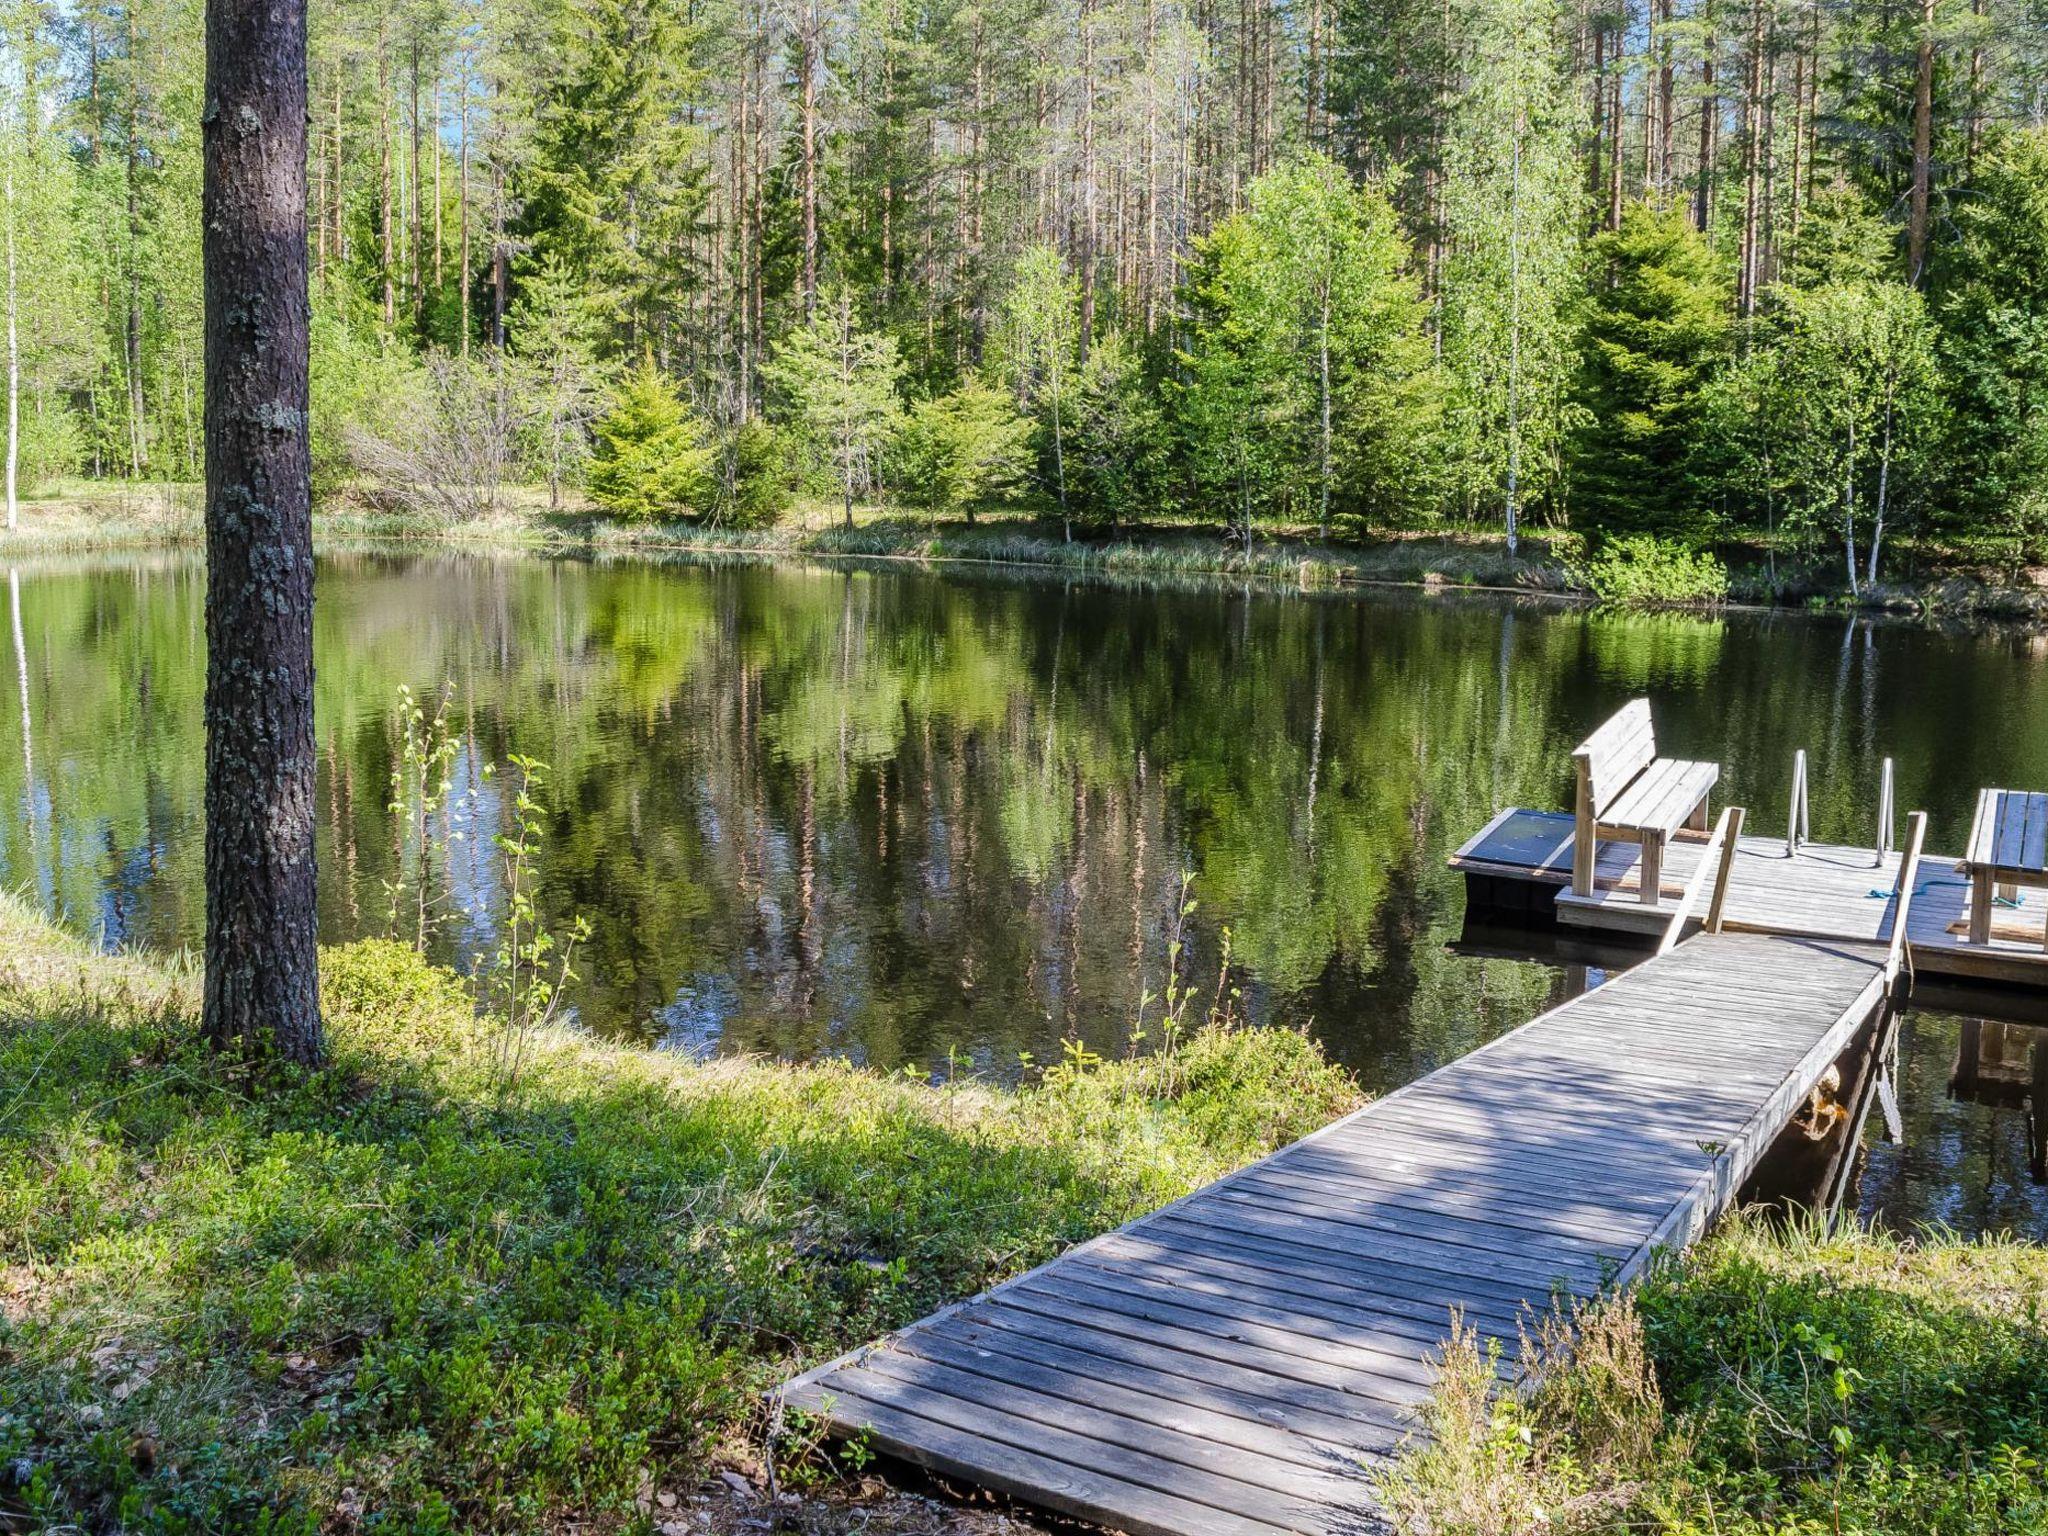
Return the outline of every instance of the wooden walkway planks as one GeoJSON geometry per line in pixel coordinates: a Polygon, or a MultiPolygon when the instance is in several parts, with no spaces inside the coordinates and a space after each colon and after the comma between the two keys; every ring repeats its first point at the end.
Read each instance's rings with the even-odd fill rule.
{"type": "Polygon", "coordinates": [[[788,1383],[782,1400],[906,1459],[1047,1508],[1143,1536],[1377,1531],[1371,1470],[1413,1431],[1453,1311],[1515,1358],[1520,1318],[1633,1279],[1660,1246],[1684,1244],[1720,1211],[1797,1104],[1883,999],[1885,950],[1873,942],[1721,933],[1696,938],[1272,1156],[1042,1267],[788,1383]]]}

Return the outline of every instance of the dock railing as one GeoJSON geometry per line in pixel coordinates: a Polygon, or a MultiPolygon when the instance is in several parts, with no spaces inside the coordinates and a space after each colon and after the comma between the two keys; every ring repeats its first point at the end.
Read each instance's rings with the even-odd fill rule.
{"type": "Polygon", "coordinates": [[[1885,978],[1888,985],[1895,981],[1901,970],[1909,961],[1908,921],[1927,824],[1927,812],[1917,811],[1909,815],[1904,850],[1894,891],[1893,922],[1885,968],[1885,978]]]}
{"type": "MultiPolygon", "coordinates": [[[[1804,749],[1798,749],[1794,755],[1786,838],[1786,857],[1793,857],[1810,838],[1810,786],[1808,756],[1804,749]]],[[[1881,764],[1875,831],[1873,839],[1874,863],[1880,867],[1893,850],[1896,826],[1895,765],[1892,757],[1885,757],[1881,764]]]]}
{"type": "Polygon", "coordinates": [[[1662,955],[1674,948],[1681,937],[1693,907],[1711,876],[1712,895],[1704,922],[1704,931],[1718,933],[1722,928],[1726,892],[1746,812],[1742,806],[1724,808],[1660,940],[1656,953],[1662,955]]]}

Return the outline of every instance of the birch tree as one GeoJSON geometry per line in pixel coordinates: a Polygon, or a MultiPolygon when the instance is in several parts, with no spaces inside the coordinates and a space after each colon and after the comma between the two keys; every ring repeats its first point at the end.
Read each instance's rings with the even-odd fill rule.
{"type": "Polygon", "coordinates": [[[1487,0],[1475,18],[1467,81],[1453,108],[1445,157],[1444,223],[1446,246],[1439,305],[1454,494],[1470,516],[1497,505],[1511,552],[1516,546],[1526,505],[1549,497],[1559,486],[1561,449],[1570,420],[1567,391],[1577,360],[1571,313],[1581,279],[1582,183],[1572,149],[1581,131],[1580,109],[1559,68],[1559,14],[1552,0],[1487,0]]]}

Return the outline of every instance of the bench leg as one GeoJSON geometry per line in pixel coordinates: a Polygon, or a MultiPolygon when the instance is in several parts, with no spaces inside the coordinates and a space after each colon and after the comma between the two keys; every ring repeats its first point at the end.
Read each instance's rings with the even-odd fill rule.
{"type": "Polygon", "coordinates": [[[1654,906],[1660,902],[1663,858],[1663,839],[1655,837],[1645,837],[1641,843],[1639,900],[1644,904],[1654,906]]]}
{"type": "Polygon", "coordinates": [[[1991,929],[1993,887],[1988,869],[1973,872],[1969,926],[1969,939],[1972,944],[1986,944],[1990,941],[1991,929]]]}
{"type": "Polygon", "coordinates": [[[1592,822],[1583,816],[1577,819],[1574,832],[1572,874],[1572,889],[1577,896],[1589,896],[1594,893],[1596,869],[1596,844],[1592,822]]]}
{"type": "Polygon", "coordinates": [[[1710,802],[1709,797],[1703,797],[1686,823],[1688,830],[1703,832],[1709,830],[1710,802]]]}

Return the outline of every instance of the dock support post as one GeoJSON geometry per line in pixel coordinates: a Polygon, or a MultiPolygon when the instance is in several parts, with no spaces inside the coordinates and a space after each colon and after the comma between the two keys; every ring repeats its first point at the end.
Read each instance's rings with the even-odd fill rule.
{"type": "Polygon", "coordinates": [[[1703,924],[1707,931],[1720,932],[1727,885],[1745,813],[1743,807],[1731,806],[1723,811],[1662,935],[1656,954],[1667,954],[1678,944],[1690,912],[1710,878],[1713,882],[1711,901],[1703,924]]]}
{"type": "Polygon", "coordinates": [[[1744,808],[1737,806],[1724,813],[1728,820],[1727,834],[1722,848],[1708,913],[1704,926],[1706,932],[1718,934],[1723,931],[1724,910],[1729,880],[1738,848],[1746,813],[1744,808]]]}
{"type": "Polygon", "coordinates": [[[1909,816],[1906,839],[1894,896],[1893,921],[1885,970],[1886,984],[1890,985],[1910,958],[1908,931],[1910,912],[1928,818],[1925,811],[1916,811],[1909,816]]]}

